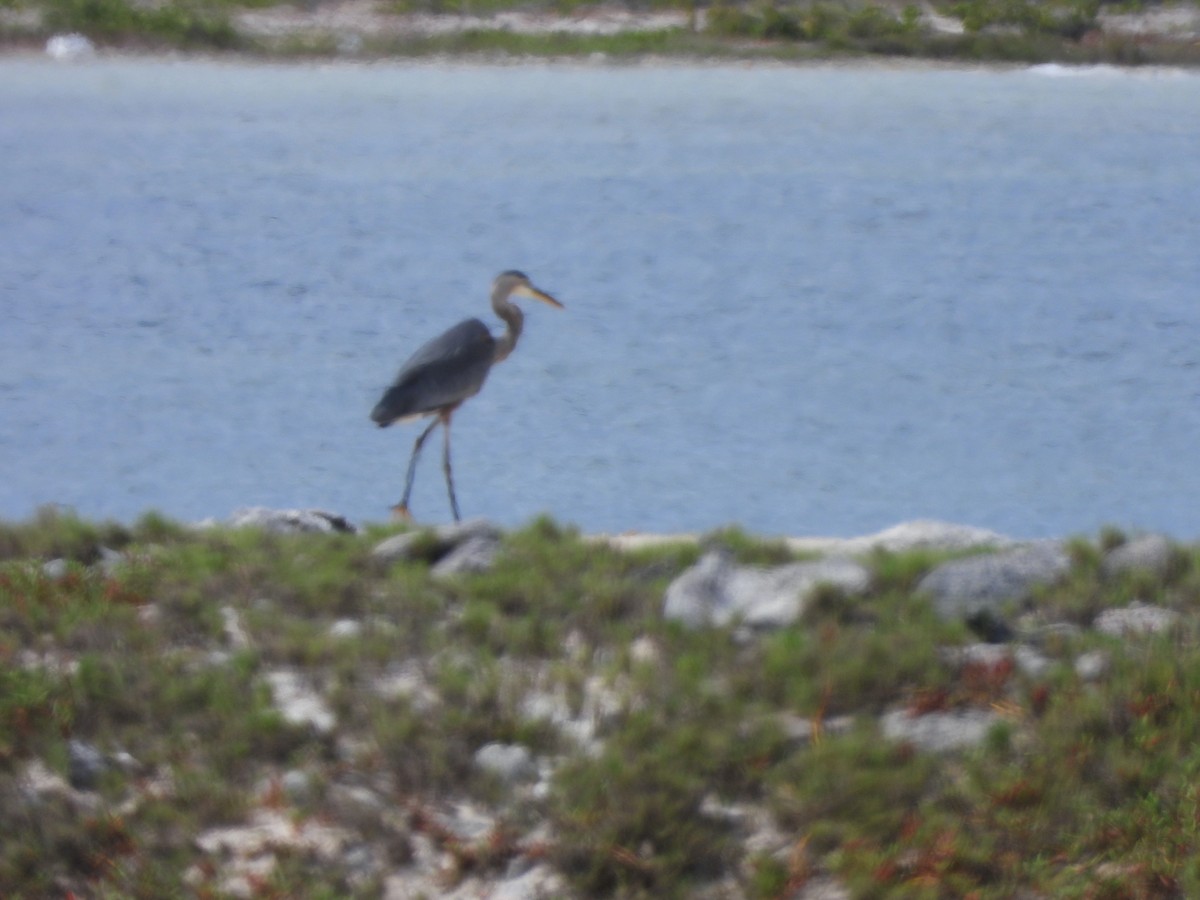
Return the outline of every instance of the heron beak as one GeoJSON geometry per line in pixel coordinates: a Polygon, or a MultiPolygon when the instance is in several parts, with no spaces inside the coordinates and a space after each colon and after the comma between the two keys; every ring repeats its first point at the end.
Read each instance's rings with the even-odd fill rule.
{"type": "Polygon", "coordinates": [[[552,296],[531,285],[521,285],[515,292],[534,299],[540,300],[557,309],[563,309],[564,305],[552,296]]]}

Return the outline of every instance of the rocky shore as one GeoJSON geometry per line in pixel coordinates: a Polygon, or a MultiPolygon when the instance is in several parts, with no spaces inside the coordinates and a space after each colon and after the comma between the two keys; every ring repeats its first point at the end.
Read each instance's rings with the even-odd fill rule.
{"type": "Polygon", "coordinates": [[[131,530],[70,522],[7,526],[0,532],[0,828],[25,837],[0,851],[0,892],[10,896],[144,894],[150,885],[215,896],[371,896],[529,899],[586,896],[859,897],[869,884],[878,896],[924,886],[1045,897],[1099,877],[1136,884],[1152,873],[1185,894],[1195,845],[1182,838],[1152,864],[1134,846],[1095,850],[1089,816],[1120,824],[1149,791],[1169,805],[1186,786],[1161,773],[1129,786],[1097,760],[1083,777],[1117,778],[1083,815],[1052,793],[1055,778],[1078,777],[1042,766],[1085,752],[1078,743],[1174,754],[1192,738],[1195,716],[1177,706],[1200,680],[1200,566],[1196,550],[1159,534],[1023,541],[973,527],[926,520],[851,539],[759,539],[734,530],[707,535],[579,535],[539,522],[522,532],[504,532],[484,520],[428,529],[359,528],[339,515],[314,510],[241,510],[226,521],[181,527],[152,517],[131,530]],[[1040,868],[1019,857],[1020,836],[1041,815],[1059,834],[1058,861],[1040,868]],[[1172,675],[1152,688],[1140,681],[1148,655],[1174,654],[1172,675]],[[986,866],[967,844],[990,840],[986,866]]]}

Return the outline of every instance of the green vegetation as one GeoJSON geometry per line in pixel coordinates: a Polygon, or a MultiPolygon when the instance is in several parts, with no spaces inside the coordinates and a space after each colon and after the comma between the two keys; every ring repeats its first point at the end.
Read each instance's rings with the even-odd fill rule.
{"type": "Polygon", "coordinates": [[[47,33],[79,32],[105,44],[120,46],[141,45],[178,47],[185,49],[235,49],[241,44],[229,17],[228,8],[221,4],[184,0],[149,6],[127,0],[46,0],[42,8],[42,27],[47,33]]]}
{"type": "MultiPolygon", "coordinates": [[[[0,45],[29,43],[62,32],[81,32],[104,47],[228,51],[275,57],[419,57],[433,55],[578,57],[599,54],[618,59],[658,55],[675,57],[804,60],[851,56],[890,56],[972,61],[1159,63],[1193,65],[1200,61],[1200,45],[1185,36],[1137,36],[1104,30],[1100,12],[1141,10],[1140,4],[1079,0],[942,0],[931,5],[893,0],[719,0],[699,6],[694,0],[653,0],[628,7],[634,13],[678,11],[680,26],[651,24],[614,34],[574,33],[482,27],[427,34],[400,27],[401,17],[413,14],[484,17],[514,10],[546,17],[586,15],[593,5],[576,0],[546,0],[532,5],[511,0],[380,0],[374,11],[396,17],[397,27],[342,33],[295,21],[293,5],[267,0],[0,0],[0,13],[27,13],[0,17],[0,45]],[[239,26],[238,14],[251,9],[282,13],[269,32],[258,32],[239,26]],[[957,23],[957,29],[936,26],[931,14],[941,17],[940,24],[957,23]]],[[[296,4],[309,12],[320,4],[296,4]]]]}
{"type": "MultiPolygon", "coordinates": [[[[782,897],[816,876],[834,876],[856,896],[1200,897],[1200,551],[1179,547],[1162,573],[1106,574],[1092,542],[1074,543],[1072,576],[1037,596],[1021,627],[1070,622],[1040,645],[1051,664],[1033,676],[1010,664],[953,665],[944,649],[974,641],[963,624],[941,622],[912,586],[946,554],[872,554],[873,589],[860,598],[825,591],[793,626],[750,637],[732,627],[688,630],[661,617],[664,589],[701,551],[696,545],[621,552],[544,519],[505,536],[496,565],[486,573],[435,579],[426,559],[383,564],[371,552],[391,528],[360,535],[276,535],[253,530],[191,530],[152,514],[127,527],[47,513],[30,522],[0,525],[0,834],[0,895],[13,898],[222,896],[222,858],[204,850],[203,833],[274,812],[301,828],[337,826],[381,852],[386,868],[363,876],[346,858],[284,850],[253,886],[257,896],[372,896],[385,873],[411,864],[413,841],[423,835],[456,860],[446,885],[469,874],[501,873],[518,856],[551,863],[580,896],[685,897],[710,880],[731,876],[751,898],[782,897]],[[942,757],[881,737],[878,715],[897,708],[916,712],[993,709],[1002,715],[979,747],[942,757]],[[488,742],[519,744],[555,768],[540,794],[509,785],[478,770],[474,753],[488,742]],[[1174,609],[1181,624],[1167,634],[1117,640],[1087,628],[1098,612],[1136,600],[1174,609]],[[283,670],[302,673],[337,716],[331,733],[288,718],[276,705],[269,676],[283,670]],[[430,811],[462,799],[492,810],[503,824],[480,846],[456,840],[430,811]],[[83,742],[115,760],[90,791],[29,786],[70,772],[71,741],[83,742]],[[564,711],[596,729],[583,743],[561,724],[528,711],[530,697],[560,697],[564,711]],[[384,812],[348,811],[336,791],[345,784],[370,786],[384,812]],[[747,849],[745,818],[768,818],[780,837],[774,846],[747,849]],[[1084,679],[1073,662],[1089,651],[1105,654],[1105,673],[1084,679]],[[297,770],[312,781],[308,794],[292,798],[279,785],[297,770]],[[398,672],[411,679],[405,689],[383,689],[398,672]]],[[[789,561],[787,548],[729,530],[706,537],[749,565],[789,561]]],[[[1124,540],[1107,530],[1103,547],[1124,540]]]]}

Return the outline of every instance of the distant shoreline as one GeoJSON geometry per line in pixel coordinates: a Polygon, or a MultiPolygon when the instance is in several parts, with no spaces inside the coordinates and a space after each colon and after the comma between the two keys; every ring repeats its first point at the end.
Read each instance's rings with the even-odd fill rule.
{"type": "Polygon", "coordinates": [[[616,5],[581,7],[568,13],[506,9],[480,14],[406,12],[378,0],[338,0],[248,8],[178,6],[171,0],[148,5],[115,1],[69,13],[33,2],[18,9],[0,9],[0,56],[45,53],[60,59],[116,55],[246,59],[266,61],[421,61],[516,64],[534,61],[572,61],[590,64],[712,64],[966,66],[1026,66],[1040,63],[1200,68],[1200,4],[1186,3],[1133,12],[1097,7],[1090,17],[1073,7],[1041,6],[1037,22],[1008,23],[1009,8],[979,2],[985,18],[961,19],[928,6],[812,4],[806,7],[764,6],[673,7],[638,12],[616,5]]]}

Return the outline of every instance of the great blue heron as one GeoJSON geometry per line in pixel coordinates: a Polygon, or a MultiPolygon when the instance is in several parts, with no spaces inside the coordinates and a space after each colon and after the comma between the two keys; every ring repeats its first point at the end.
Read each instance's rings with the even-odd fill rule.
{"type": "Polygon", "coordinates": [[[480,391],[492,366],[508,357],[515,347],[523,328],[523,313],[509,298],[516,295],[537,299],[557,308],[564,308],[558,300],[534,286],[526,275],[511,269],[497,276],[492,284],[491,302],[493,310],[507,324],[504,332],[497,340],[480,319],[472,318],[459,323],[417,350],[401,368],[395,380],[371,412],[371,419],[381,427],[429,414],[435,417],[416,439],[408,466],[403,497],[393,510],[399,516],[409,518],[408,502],[413,485],[416,463],[425,440],[438,424],[442,424],[444,432],[443,466],[454,520],[459,522],[460,516],[454,489],[450,455],[450,424],[453,413],[464,401],[480,391]]]}

